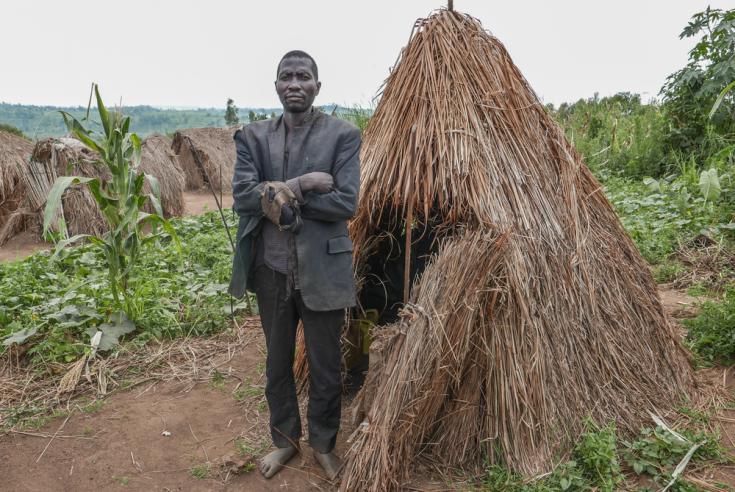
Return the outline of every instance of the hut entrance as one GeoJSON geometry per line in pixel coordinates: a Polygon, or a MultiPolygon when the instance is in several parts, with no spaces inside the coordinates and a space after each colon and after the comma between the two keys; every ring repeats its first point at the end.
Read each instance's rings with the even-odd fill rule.
{"type": "Polygon", "coordinates": [[[423,272],[430,258],[437,250],[438,227],[432,223],[423,223],[413,220],[410,237],[410,259],[406,262],[406,220],[395,220],[396,214],[385,212],[374,234],[376,241],[371,252],[363,260],[363,271],[359,273],[362,279],[359,292],[360,315],[366,317],[376,324],[381,325],[389,324],[398,320],[400,310],[406,300],[405,296],[410,293],[411,288],[423,272]],[[410,269],[406,277],[406,264],[410,269]]]}

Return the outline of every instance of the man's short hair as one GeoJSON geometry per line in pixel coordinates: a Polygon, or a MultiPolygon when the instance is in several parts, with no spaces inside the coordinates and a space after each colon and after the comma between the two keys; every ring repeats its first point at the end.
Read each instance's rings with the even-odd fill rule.
{"type": "Polygon", "coordinates": [[[277,77],[280,72],[280,68],[283,61],[290,58],[295,58],[306,59],[310,61],[314,78],[318,81],[319,80],[318,73],[318,68],[316,63],[312,56],[305,52],[300,50],[293,50],[288,52],[283,56],[279,62],[277,70],[277,77]]]}

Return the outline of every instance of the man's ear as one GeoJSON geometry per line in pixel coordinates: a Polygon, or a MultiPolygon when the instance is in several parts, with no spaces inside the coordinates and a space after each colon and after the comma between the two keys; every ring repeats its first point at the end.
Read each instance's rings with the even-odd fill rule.
{"type": "Polygon", "coordinates": [[[316,95],[318,95],[320,91],[321,87],[321,81],[318,81],[317,84],[317,88],[316,95]]]}

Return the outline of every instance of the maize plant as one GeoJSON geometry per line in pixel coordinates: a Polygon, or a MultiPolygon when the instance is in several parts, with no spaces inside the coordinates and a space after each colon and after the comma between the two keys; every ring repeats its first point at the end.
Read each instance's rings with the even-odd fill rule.
{"type": "MultiPolygon", "coordinates": [[[[63,196],[68,187],[81,184],[89,189],[108,225],[108,231],[98,237],[87,234],[79,234],[61,241],[57,245],[57,254],[64,246],[85,238],[102,249],[107,264],[110,290],[116,307],[130,314],[130,306],[128,294],[129,281],[139,255],[141,246],[160,237],[158,226],[172,237],[175,245],[179,248],[179,241],[170,223],[164,218],[160,202],[160,193],[157,178],[139,170],[141,155],[141,142],[137,134],[129,132],[131,120],[117,108],[113,111],[108,111],[102,101],[98,87],[95,83],[94,90],[103,133],[96,133],[85,128],[82,123],[68,113],[61,113],[71,134],[100,156],[98,165],[106,167],[111,178],[68,176],[58,177],[50,190],[44,212],[44,235],[50,230],[63,196]],[[149,181],[151,193],[144,193],[143,188],[145,180],[149,181]],[[144,212],[144,206],[150,202],[155,213],[144,212]],[[150,234],[143,233],[146,226],[152,227],[150,234]]],[[[58,226],[63,236],[67,237],[62,213],[58,226]]]]}

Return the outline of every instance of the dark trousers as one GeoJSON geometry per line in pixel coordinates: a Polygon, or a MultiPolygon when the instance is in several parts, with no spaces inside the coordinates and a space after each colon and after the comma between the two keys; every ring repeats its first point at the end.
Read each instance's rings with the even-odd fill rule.
{"type": "Polygon", "coordinates": [[[312,448],[321,453],[330,452],[334,447],[341,417],[341,395],[342,391],[340,334],[344,321],[344,310],[325,311],[321,312],[309,310],[304,304],[299,290],[287,289],[287,276],[264,266],[259,266],[254,275],[254,287],[267,347],[266,376],[267,380],[265,392],[270,412],[270,425],[272,440],[277,447],[281,448],[296,444],[301,436],[301,423],[293,372],[296,332],[299,319],[303,321],[306,350],[310,373],[309,396],[307,415],[309,432],[309,442],[312,448]]]}

